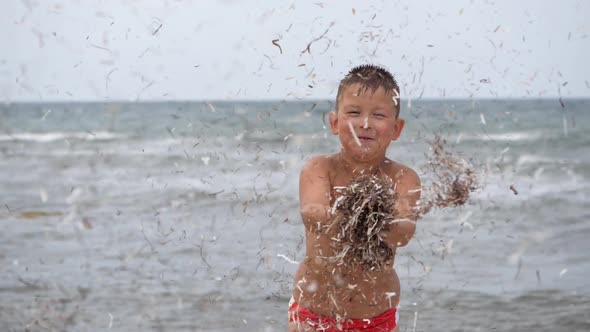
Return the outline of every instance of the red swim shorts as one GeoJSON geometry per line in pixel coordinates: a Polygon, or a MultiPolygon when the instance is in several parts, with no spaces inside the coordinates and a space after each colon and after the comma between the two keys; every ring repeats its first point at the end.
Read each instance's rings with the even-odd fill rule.
{"type": "Polygon", "coordinates": [[[299,306],[298,303],[293,301],[290,306],[289,311],[289,322],[298,322],[314,328],[318,331],[327,332],[337,332],[346,331],[351,332],[355,331],[380,332],[390,332],[397,326],[398,316],[396,307],[388,310],[378,316],[368,319],[349,319],[339,322],[335,318],[322,316],[316,314],[305,308],[299,306]]]}

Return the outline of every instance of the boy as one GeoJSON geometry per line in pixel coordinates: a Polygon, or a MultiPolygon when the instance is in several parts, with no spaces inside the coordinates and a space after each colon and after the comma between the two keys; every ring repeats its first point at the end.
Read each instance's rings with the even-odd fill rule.
{"type": "Polygon", "coordinates": [[[341,149],[338,154],[314,157],[305,164],[300,174],[300,208],[306,236],[306,255],[295,276],[293,294],[289,309],[289,331],[397,331],[397,306],[399,302],[400,283],[391,261],[386,268],[379,270],[364,270],[357,265],[337,264],[330,259],[334,254],[329,226],[332,220],[332,208],[338,196],[337,188],[347,186],[352,179],[362,174],[384,175],[390,177],[395,185],[397,197],[395,205],[402,220],[379,235],[394,249],[406,245],[414,235],[417,216],[416,206],[420,196],[420,181],[414,170],[384,157],[390,142],[398,139],[404,126],[404,120],[399,117],[400,106],[399,87],[391,74],[380,66],[364,65],[352,69],[340,83],[336,100],[336,111],[330,113],[329,117],[332,134],[340,136],[341,149]]]}

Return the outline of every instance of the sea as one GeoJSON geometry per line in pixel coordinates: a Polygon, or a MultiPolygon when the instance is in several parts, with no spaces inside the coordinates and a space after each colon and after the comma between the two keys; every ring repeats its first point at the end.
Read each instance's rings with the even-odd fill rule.
{"type": "MultiPolygon", "coordinates": [[[[336,153],[340,144],[330,131],[326,116],[335,106],[328,100],[266,101],[39,103],[0,103],[0,331],[287,331],[287,307],[297,264],[304,256],[304,231],[298,209],[298,176],[304,162],[314,155],[336,153]]],[[[401,115],[407,122],[401,138],[391,144],[387,156],[415,169],[426,184],[430,178],[426,167],[435,135],[444,138],[448,149],[475,166],[480,185],[464,206],[433,210],[418,222],[415,238],[398,252],[394,266],[401,280],[400,331],[590,331],[590,99],[404,100],[401,115]]]]}

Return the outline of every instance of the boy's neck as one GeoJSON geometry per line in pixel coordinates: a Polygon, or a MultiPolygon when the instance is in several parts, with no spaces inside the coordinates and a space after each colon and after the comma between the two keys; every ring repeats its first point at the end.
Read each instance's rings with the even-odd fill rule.
{"type": "Polygon", "coordinates": [[[384,159],[377,161],[370,161],[364,162],[355,160],[341,151],[338,155],[340,162],[341,167],[349,174],[352,174],[353,176],[360,175],[373,175],[378,173],[382,171],[382,166],[384,159]]]}

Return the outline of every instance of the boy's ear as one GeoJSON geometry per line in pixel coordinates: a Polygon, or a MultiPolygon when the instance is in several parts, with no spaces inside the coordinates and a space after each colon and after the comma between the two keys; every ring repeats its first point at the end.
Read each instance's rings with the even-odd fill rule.
{"type": "Polygon", "coordinates": [[[331,111],[329,114],[329,119],[331,130],[334,136],[339,134],[338,129],[338,117],[336,112],[335,111],[331,111]]]}
{"type": "Polygon", "coordinates": [[[397,118],[399,119],[396,119],[396,123],[392,134],[392,141],[396,141],[400,136],[405,125],[405,120],[401,118],[397,118]]]}

